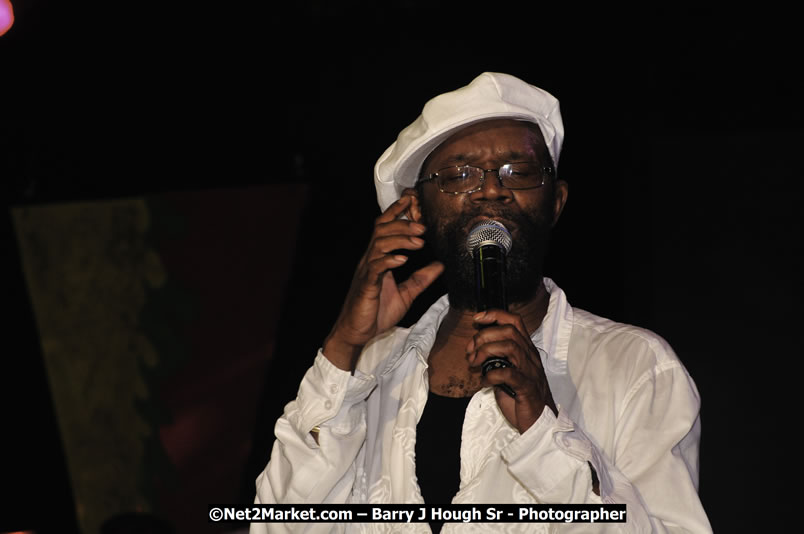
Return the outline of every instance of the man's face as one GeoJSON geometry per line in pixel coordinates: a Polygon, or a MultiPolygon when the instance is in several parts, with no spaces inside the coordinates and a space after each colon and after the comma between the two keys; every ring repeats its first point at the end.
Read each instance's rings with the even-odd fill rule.
{"type": "MultiPolygon", "coordinates": [[[[436,256],[444,265],[451,306],[469,310],[474,309],[474,265],[465,244],[470,230],[482,219],[500,220],[513,235],[513,247],[508,255],[506,288],[509,304],[525,302],[533,297],[541,282],[543,262],[549,239],[550,230],[557,220],[567,196],[567,183],[549,178],[542,187],[525,190],[510,190],[502,187],[495,172],[489,172],[481,189],[473,193],[452,195],[440,192],[434,180],[418,185],[422,221],[427,227],[426,237],[436,256]]],[[[552,163],[538,126],[520,121],[501,119],[479,123],[465,128],[440,145],[424,162],[422,177],[450,166],[467,164],[487,169],[497,169],[506,163],[527,161],[547,165],[552,163]]]]}

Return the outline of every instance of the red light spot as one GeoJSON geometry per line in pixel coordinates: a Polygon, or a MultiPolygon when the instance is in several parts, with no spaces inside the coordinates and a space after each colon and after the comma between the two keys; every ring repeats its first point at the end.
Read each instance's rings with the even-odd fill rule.
{"type": "Polygon", "coordinates": [[[10,0],[0,0],[0,37],[4,34],[10,29],[14,22],[14,18],[13,9],[10,0]]]}

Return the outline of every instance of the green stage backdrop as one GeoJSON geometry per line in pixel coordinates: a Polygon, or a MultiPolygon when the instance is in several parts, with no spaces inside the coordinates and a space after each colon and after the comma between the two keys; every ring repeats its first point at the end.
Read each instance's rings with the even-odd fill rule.
{"type": "Polygon", "coordinates": [[[249,453],[258,403],[274,343],[279,313],[292,263],[298,224],[308,193],[303,185],[272,186],[163,194],[146,197],[17,207],[12,210],[25,276],[35,315],[82,532],[93,534],[111,517],[132,512],[148,513],[170,522],[177,532],[211,531],[205,515],[208,502],[237,502],[244,464],[249,453]]]}

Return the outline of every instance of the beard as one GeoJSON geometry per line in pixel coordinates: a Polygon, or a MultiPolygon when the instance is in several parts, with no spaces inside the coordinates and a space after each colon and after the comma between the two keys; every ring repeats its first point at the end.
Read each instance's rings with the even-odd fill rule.
{"type": "Polygon", "coordinates": [[[506,299],[509,304],[525,303],[534,297],[542,281],[544,260],[548,247],[553,213],[552,204],[547,200],[535,213],[524,213],[501,205],[489,206],[474,206],[450,220],[439,219],[421,203],[422,219],[427,228],[425,236],[436,258],[444,264],[446,284],[449,296],[450,306],[462,310],[475,310],[475,272],[473,258],[466,246],[466,239],[470,230],[467,226],[472,219],[480,216],[510,222],[512,227],[507,227],[513,238],[513,245],[506,257],[506,278],[505,283],[506,299]]]}

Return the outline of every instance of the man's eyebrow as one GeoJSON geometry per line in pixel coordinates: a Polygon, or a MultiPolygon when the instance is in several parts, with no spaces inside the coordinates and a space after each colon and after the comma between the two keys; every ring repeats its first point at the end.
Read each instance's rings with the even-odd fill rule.
{"type": "Polygon", "coordinates": [[[531,160],[533,155],[530,155],[515,151],[510,151],[505,155],[506,159],[510,162],[531,160]]]}
{"type": "Polygon", "coordinates": [[[452,165],[456,165],[465,164],[467,160],[467,156],[463,154],[454,154],[443,161],[442,163],[447,166],[452,165]]]}
{"type": "MultiPolygon", "coordinates": [[[[457,153],[459,154],[454,154],[442,161],[442,164],[446,166],[466,164],[474,159],[472,154],[467,154],[457,153]]],[[[532,155],[523,153],[516,151],[509,151],[504,153],[500,156],[503,160],[508,162],[527,161],[532,160],[532,155]]]]}

